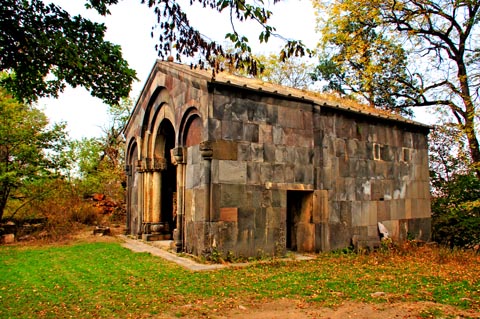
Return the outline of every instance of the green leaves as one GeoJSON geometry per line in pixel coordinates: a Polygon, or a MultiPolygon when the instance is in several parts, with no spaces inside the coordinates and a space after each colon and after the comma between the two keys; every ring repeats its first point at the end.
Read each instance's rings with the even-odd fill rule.
{"type": "MultiPolygon", "coordinates": [[[[119,102],[120,98],[128,96],[132,83],[136,75],[135,71],[129,68],[127,62],[123,59],[120,47],[104,40],[105,28],[103,24],[94,23],[79,16],[72,17],[65,11],[53,4],[45,4],[39,0],[24,1],[18,0],[5,0],[0,8],[0,27],[3,31],[0,35],[0,70],[15,74],[2,80],[0,84],[13,92],[18,99],[27,102],[36,101],[39,97],[50,96],[57,96],[65,87],[67,83],[74,87],[83,86],[89,90],[92,95],[101,99],[108,104],[115,104],[119,102]]],[[[119,0],[98,1],[90,0],[86,7],[94,8],[101,14],[108,14],[107,5],[114,4],[119,0]]]]}
{"type": "Polygon", "coordinates": [[[30,180],[39,179],[58,174],[60,170],[66,168],[68,162],[62,153],[67,144],[65,125],[61,124],[48,128],[48,120],[42,112],[30,106],[17,102],[4,88],[0,88],[0,221],[2,217],[7,201],[14,191],[30,180]]]}

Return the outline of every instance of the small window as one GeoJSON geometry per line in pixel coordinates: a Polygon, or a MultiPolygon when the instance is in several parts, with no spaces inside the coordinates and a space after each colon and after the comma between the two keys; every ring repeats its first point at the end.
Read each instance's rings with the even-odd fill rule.
{"type": "Polygon", "coordinates": [[[410,162],[411,160],[411,156],[412,150],[409,148],[402,147],[401,161],[406,162],[410,162]]]}
{"type": "Polygon", "coordinates": [[[374,160],[380,160],[381,158],[381,145],[379,144],[374,143],[373,146],[373,156],[374,160]]]}

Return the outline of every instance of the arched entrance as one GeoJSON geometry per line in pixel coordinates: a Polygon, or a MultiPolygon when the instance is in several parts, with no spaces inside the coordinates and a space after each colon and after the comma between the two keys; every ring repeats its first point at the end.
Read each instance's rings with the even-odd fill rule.
{"type": "Polygon", "coordinates": [[[129,150],[127,162],[127,183],[128,187],[127,194],[127,203],[128,207],[127,212],[127,233],[134,235],[138,235],[141,231],[141,224],[142,222],[139,210],[138,194],[139,190],[138,171],[137,163],[138,155],[138,151],[137,144],[133,143],[129,150]]]}
{"type": "Polygon", "coordinates": [[[170,121],[164,119],[161,123],[157,133],[154,153],[155,159],[160,159],[163,165],[161,165],[161,183],[160,187],[161,191],[159,195],[160,197],[160,214],[159,218],[160,222],[168,226],[166,231],[171,234],[176,225],[176,193],[177,189],[176,172],[176,166],[173,164],[171,151],[175,146],[175,132],[173,126],[170,121]]]}
{"type": "Polygon", "coordinates": [[[146,205],[148,220],[145,221],[145,233],[142,237],[146,240],[167,240],[172,239],[172,233],[175,227],[176,219],[176,191],[177,187],[176,172],[176,167],[173,162],[171,152],[175,145],[175,134],[174,127],[168,119],[163,119],[156,130],[153,142],[153,161],[149,175],[147,185],[148,189],[146,193],[147,195],[149,204],[146,205]]]}

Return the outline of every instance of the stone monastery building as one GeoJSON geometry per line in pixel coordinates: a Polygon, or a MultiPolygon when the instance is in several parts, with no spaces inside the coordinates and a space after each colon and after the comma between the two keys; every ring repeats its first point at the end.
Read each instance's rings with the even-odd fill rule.
{"type": "Polygon", "coordinates": [[[429,127],[391,114],[352,104],[348,101],[332,100],[313,93],[220,73],[213,79],[211,71],[198,70],[172,62],[156,61],[124,132],[127,140],[127,233],[145,240],[173,239],[178,250],[199,255],[216,250],[224,254],[230,253],[245,257],[261,254],[282,255],[288,250],[307,252],[327,251],[351,246],[370,247],[379,243],[379,222],[386,227],[393,240],[405,240],[407,236],[423,240],[430,239],[430,202],[427,145],[429,127]]]}

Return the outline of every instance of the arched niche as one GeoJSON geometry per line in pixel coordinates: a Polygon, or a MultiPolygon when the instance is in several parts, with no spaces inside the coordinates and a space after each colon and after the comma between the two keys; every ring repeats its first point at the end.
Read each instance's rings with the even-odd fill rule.
{"type": "Polygon", "coordinates": [[[191,146],[200,144],[203,138],[203,122],[197,108],[193,107],[186,111],[181,123],[180,131],[181,131],[179,144],[185,147],[189,147],[191,146]]]}

